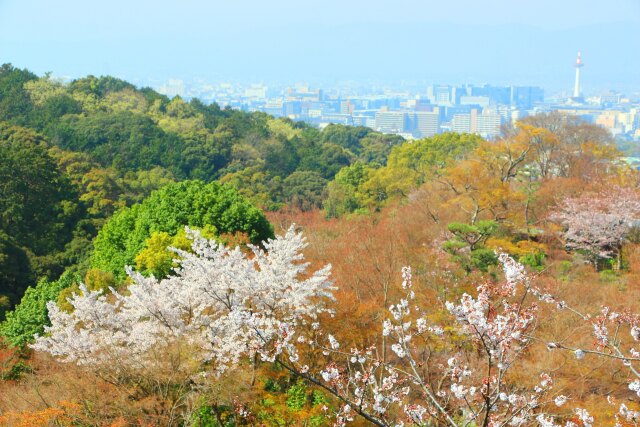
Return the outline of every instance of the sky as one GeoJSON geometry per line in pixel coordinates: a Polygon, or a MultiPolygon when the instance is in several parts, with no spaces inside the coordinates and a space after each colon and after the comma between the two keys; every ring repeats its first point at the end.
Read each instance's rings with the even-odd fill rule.
{"type": "Polygon", "coordinates": [[[436,83],[510,84],[539,85],[551,90],[571,90],[574,76],[572,65],[579,49],[585,65],[582,71],[584,90],[640,90],[640,0],[313,0],[108,0],[0,0],[0,61],[42,74],[49,71],[57,76],[112,75],[138,82],[159,82],[172,78],[188,81],[295,82],[377,81],[395,84],[408,80],[436,83]]]}

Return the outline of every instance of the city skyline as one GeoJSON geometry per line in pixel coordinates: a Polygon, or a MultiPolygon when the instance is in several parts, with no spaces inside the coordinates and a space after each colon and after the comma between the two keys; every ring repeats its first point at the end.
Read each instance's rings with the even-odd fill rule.
{"type": "Polygon", "coordinates": [[[262,81],[272,84],[300,81],[325,85],[347,80],[380,82],[386,84],[408,81],[509,85],[538,85],[549,91],[570,90],[573,85],[572,60],[580,50],[587,64],[580,82],[585,91],[622,90],[639,90],[637,71],[640,67],[640,57],[632,54],[640,45],[640,3],[633,0],[614,0],[606,3],[569,1],[558,4],[547,0],[528,5],[496,0],[480,5],[470,1],[458,0],[444,4],[403,0],[391,3],[355,1],[344,4],[331,0],[320,6],[296,7],[297,3],[283,0],[267,4],[244,0],[233,5],[189,1],[176,5],[162,1],[112,2],[97,15],[77,0],[54,2],[4,0],[0,6],[0,55],[3,61],[41,73],[51,71],[56,75],[77,78],[88,74],[116,76],[139,83],[174,79],[215,82],[232,80],[246,83],[262,81]],[[25,20],[29,10],[39,10],[38,14],[25,20]]]}
{"type": "Polygon", "coordinates": [[[474,133],[490,140],[502,134],[503,125],[511,125],[528,116],[551,112],[578,117],[582,120],[605,128],[619,140],[640,140],[640,93],[626,94],[609,90],[596,96],[582,91],[580,70],[585,65],[579,51],[574,63],[575,79],[572,88],[560,95],[548,95],[540,86],[462,85],[440,84],[409,87],[400,90],[350,87],[330,88],[299,84],[286,87],[272,87],[262,84],[221,83],[216,85],[203,83],[188,85],[179,80],[172,80],[155,89],[172,98],[178,95],[184,99],[198,98],[203,101],[250,112],[263,112],[275,117],[281,117],[304,122],[322,128],[332,124],[364,126],[380,132],[400,135],[406,139],[430,137],[441,132],[474,133]]]}

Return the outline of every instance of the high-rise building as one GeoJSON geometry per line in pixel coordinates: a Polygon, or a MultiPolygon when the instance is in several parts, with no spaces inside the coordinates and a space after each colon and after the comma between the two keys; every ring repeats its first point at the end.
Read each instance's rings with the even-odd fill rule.
{"type": "Polygon", "coordinates": [[[459,133],[471,133],[471,114],[465,113],[461,113],[459,114],[453,114],[452,125],[451,131],[459,133]]]}
{"type": "Polygon", "coordinates": [[[352,117],[353,125],[356,126],[365,126],[369,127],[371,124],[371,122],[373,122],[372,127],[375,126],[375,119],[372,120],[372,118],[368,116],[364,115],[353,115],[352,117]]]}
{"type": "Polygon", "coordinates": [[[470,95],[468,94],[467,88],[461,87],[453,86],[451,90],[451,104],[457,105],[460,104],[460,100],[462,96],[470,95]]]}
{"type": "Polygon", "coordinates": [[[512,86],[511,91],[510,104],[520,109],[528,110],[533,108],[535,103],[539,103],[544,101],[544,91],[541,87],[527,86],[512,86]]]}
{"type": "Polygon", "coordinates": [[[310,90],[308,86],[303,85],[292,88],[287,88],[285,92],[285,100],[288,101],[298,100],[303,101],[314,101],[318,102],[323,100],[323,92],[321,89],[315,90],[310,90]]]}
{"type": "Polygon", "coordinates": [[[414,107],[416,111],[424,111],[428,112],[437,111],[439,107],[435,105],[430,103],[431,102],[427,99],[416,99],[416,101],[414,107]]]}
{"type": "Polygon", "coordinates": [[[376,113],[375,118],[375,124],[376,130],[381,132],[394,133],[399,133],[404,132],[406,128],[407,116],[406,112],[398,111],[385,111],[381,110],[376,113]]]}
{"type": "Polygon", "coordinates": [[[491,138],[499,135],[500,133],[502,121],[500,114],[498,112],[485,109],[481,114],[477,116],[477,123],[475,132],[484,138],[491,138]]]}
{"type": "Polygon", "coordinates": [[[480,107],[486,107],[490,105],[491,101],[491,99],[487,96],[477,96],[473,95],[475,96],[462,96],[460,99],[460,104],[463,105],[476,105],[480,107]]]}
{"type": "Polygon", "coordinates": [[[511,88],[504,86],[498,86],[485,85],[481,86],[470,86],[470,96],[475,97],[487,97],[492,105],[499,104],[509,104],[511,96],[511,88]]]}
{"type": "Polygon", "coordinates": [[[427,89],[427,96],[432,104],[452,104],[451,90],[451,86],[447,85],[433,85],[427,89]]]}
{"type": "Polygon", "coordinates": [[[453,106],[440,107],[441,121],[452,121],[455,114],[469,114],[472,108],[470,105],[457,105],[453,106]]]}
{"type": "Polygon", "coordinates": [[[474,133],[486,138],[492,138],[500,134],[501,126],[503,121],[500,115],[497,111],[485,109],[480,114],[478,109],[473,109],[468,113],[454,114],[451,125],[451,129],[453,132],[464,133],[474,133]]]}
{"type": "Polygon", "coordinates": [[[440,119],[440,115],[438,111],[430,112],[420,111],[416,111],[413,115],[414,118],[413,135],[419,138],[429,137],[439,133],[440,119]]]}
{"type": "Polygon", "coordinates": [[[610,92],[609,93],[601,95],[599,98],[600,104],[605,105],[613,105],[618,104],[621,102],[622,96],[620,93],[610,92]]]}
{"type": "Polygon", "coordinates": [[[295,116],[300,115],[302,110],[302,106],[300,101],[287,101],[283,103],[283,109],[284,115],[288,117],[291,116],[295,116]]]}

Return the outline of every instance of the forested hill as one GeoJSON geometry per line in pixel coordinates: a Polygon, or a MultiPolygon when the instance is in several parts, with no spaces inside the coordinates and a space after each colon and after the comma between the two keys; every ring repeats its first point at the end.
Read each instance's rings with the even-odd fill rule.
{"type": "Polygon", "coordinates": [[[285,119],[275,119],[263,113],[248,113],[203,103],[196,99],[186,102],[179,97],[171,99],[148,88],[139,88],[118,78],[89,76],[64,84],[47,75],[40,77],[29,71],[6,64],[0,68],[0,275],[2,306],[11,306],[18,301],[27,285],[33,285],[40,276],[55,279],[66,269],[86,272],[92,241],[107,218],[119,209],[140,202],[154,190],[176,181],[195,180],[226,183],[260,208],[271,211],[286,206],[304,210],[320,208],[327,193],[327,185],[342,168],[358,162],[380,166],[385,164],[392,147],[402,142],[401,137],[385,135],[360,127],[330,126],[323,131],[285,119]]]}
{"type": "Polygon", "coordinates": [[[152,170],[163,177],[176,180],[197,179],[208,181],[219,179],[229,182],[271,210],[301,195],[307,205],[320,205],[320,189],[343,167],[360,160],[384,163],[392,146],[402,141],[400,137],[380,134],[363,127],[331,126],[322,132],[303,123],[295,123],[286,119],[275,119],[263,113],[250,113],[229,109],[222,109],[216,104],[206,105],[197,99],[186,102],[179,97],[171,99],[148,88],[139,89],[121,79],[89,76],[64,85],[47,76],[40,78],[30,72],[5,64],[0,71],[0,120],[37,131],[51,145],[64,150],[88,154],[83,158],[115,177],[122,177],[144,170],[152,170]]]}

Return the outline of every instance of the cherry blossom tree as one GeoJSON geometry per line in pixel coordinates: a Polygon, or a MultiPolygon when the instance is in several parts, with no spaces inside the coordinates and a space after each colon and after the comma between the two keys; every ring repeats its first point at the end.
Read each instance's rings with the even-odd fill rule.
{"type": "MultiPolygon", "coordinates": [[[[540,341],[535,332],[535,326],[539,321],[538,304],[547,304],[559,311],[567,311],[577,317],[578,322],[592,324],[594,348],[581,348],[565,340],[544,343],[550,351],[569,351],[580,361],[586,357],[607,358],[616,360],[629,370],[628,388],[640,397],[640,351],[636,350],[640,336],[640,315],[628,311],[616,312],[607,307],[595,314],[584,314],[536,286],[521,265],[505,254],[500,254],[499,259],[503,267],[505,282],[477,286],[477,296],[464,294],[458,303],[446,302],[446,308],[454,318],[457,326],[453,333],[465,336],[475,345],[477,360],[467,354],[452,354],[445,363],[430,364],[430,343],[436,340],[445,341],[452,337],[441,327],[430,323],[420,306],[416,305],[410,270],[405,267],[403,286],[407,295],[389,309],[390,317],[383,322],[382,334],[391,338],[390,347],[396,356],[395,360],[383,361],[380,349],[374,346],[363,349],[342,350],[334,337],[317,331],[311,340],[300,337],[297,341],[321,347],[326,355],[336,358],[320,372],[320,379],[307,371],[305,366],[292,369],[339,397],[344,403],[336,413],[336,425],[345,425],[358,413],[377,426],[426,425],[467,426],[495,426],[591,427],[597,424],[585,408],[562,409],[571,398],[553,392],[553,378],[547,373],[541,371],[538,383],[530,390],[508,381],[509,372],[516,369],[523,360],[528,347],[540,341]]],[[[640,425],[640,412],[629,408],[625,403],[616,403],[614,398],[607,396],[607,402],[619,406],[615,415],[616,427],[640,425]]]]}
{"type": "Polygon", "coordinates": [[[551,215],[551,219],[565,226],[564,237],[568,249],[583,250],[590,254],[592,261],[596,266],[599,258],[617,258],[619,264],[622,245],[632,226],[635,226],[640,218],[640,196],[634,189],[617,187],[613,187],[599,193],[585,193],[579,196],[563,200],[551,215]]]}
{"type": "MultiPolygon", "coordinates": [[[[537,384],[530,389],[508,380],[509,374],[523,362],[528,347],[541,341],[535,334],[535,325],[541,321],[538,310],[539,304],[548,304],[558,310],[571,312],[581,322],[592,323],[596,347],[587,349],[574,346],[565,341],[544,343],[550,351],[570,351],[580,360],[587,356],[614,359],[629,369],[631,378],[627,387],[640,397],[640,352],[633,347],[640,338],[640,315],[624,312],[615,312],[606,307],[594,315],[583,314],[536,286],[521,264],[504,254],[499,254],[505,281],[478,285],[476,297],[464,293],[459,302],[445,302],[446,309],[452,316],[456,326],[448,332],[440,326],[429,322],[423,308],[416,304],[410,269],[403,269],[405,297],[389,309],[390,317],[383,322],[382,335],[388,338],[388,344],[396,359],[382,359],[382,348],[374,346],[344,350],[334,336],[321,332],[319,324],[311,337],[299,336],[296,341],[304,346],[321,348],[326,356],[333,359],[318,373],[310,372],[297,355],[294,359],[279,358],[278,362],[338,397],[343,403],[335,413],[336,425],[342,426],[353,420],[357,413],[376,426],[426,425],[495,427],[500,426],[591,427],[597,424],[585,408],[562,409],[571,398],[553,392],[553,378],[547,373],[541,371],[537,384]],[[450,354],[445,363],[431,363],[435,341],[446,342],[457,336],[466,337],[477,350],[450,354]]],[[[640,424],[640,413],[620,402],[615,418],[617,427],[640,424]]],[[[610,395],[606,399],[612,406],[617,404],[610,395]]]]}
{"type": "Polygon", "coordinates": [[[317,376],[309,372],[303,362],[281,359],[281,363],[339,397],[345,403],[336,414],[337,425],[344,425],[358,413],[377,426],[424,425],[523,426],[535,421],[538,416],[547,417],[547,407],[565,404],[566,397],[552,394],[553,382],[549,374],[541,373],[538,385],[529,390],[506,381],[508,373],[517,363],[532,342],[528,337],[535,327],[538,298],[531,298],[533,288],[521,265],[505,255],[501,255],[506,281],[496,284],[489,283],[478,286],[476,297],[465,293],[458,303],[447,302],[446,307],[456,326],[451,332],[445,332],[443,327],[430,323],[423,309],[417,305],[410,268],[403,269],[405,297],[389,309],[390,317],[383,322],[382,331],[395,357],[386,361],[381,357],[382,349],[374,346],[362,349],[341,350],[337,339],[318,330],[313,337],[299,336],[297,342],[322,348],[326,355],[334,359],[317,376]],[[477,352],[450,354],[445,363],[430,363],[432,347],[435,341],[447,342],[453,335],[465,338],[477,352]]]}
{"type": "MultiPolygon", "coordinates": [[[[53,302],[47,304],[51,326],[46,328],[44,336],[37,337],[33,348],[49,353],[61,361],[83,365],[104,380],[130,392],[133,400],[151,396],[165,402],[161,409],[162,425],[181,425],[190,420],[191,413],[199,404],[199,396],[217,389],[222,374],[231,367],[237,367],[244,359],[252,364],[254,377],[259,360],[273,362],[276,355],[291,351],[295,329],[315,320],[319,314],[327,312],[326,303],[333,298],[334,287],[329,279],[330,265],[311,273],[300,252],[306,246],[305,239],[292,228],[285,234],[263,244],[264,250],[252,245],[248,254],[202,238],[197,231],[186,230],[193,240],[192,252],[177,251],[179,266],[171,277],[161,280],[148,278],[128,269],[132,284],[122,291],[111,290],[109,294],[80,287],[81,292],[68,299],[73,309],[67,313],[53,302]]],[[[240,416],[244,413],[243,405],[235,405],[240,416]]]]}

